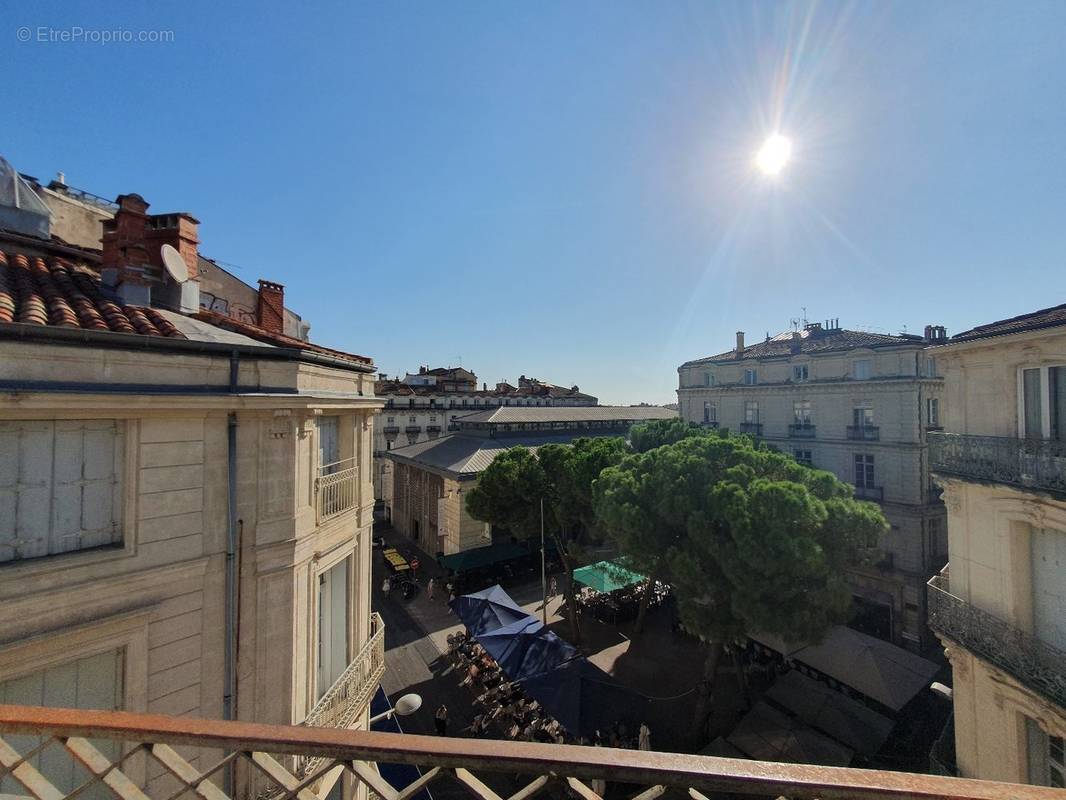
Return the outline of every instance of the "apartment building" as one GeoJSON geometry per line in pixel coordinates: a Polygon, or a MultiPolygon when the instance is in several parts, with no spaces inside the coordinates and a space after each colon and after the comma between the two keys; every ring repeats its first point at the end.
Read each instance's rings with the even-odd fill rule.
{"type": "Polygon", "coordinates": [[[408,373],[402,378],[389,379],[383,372],[375,385],[375,392],[384,402],[384,407],[376,419],[374,434],[374,491],[376,501],[385,502],[391,494],[392,462],[384,455],[395,448],[433,440],[456,429],[456,421],[459,417],[491,408],[515,406],[520,407],[593,406],[599,402],[596,397],[582,393],[578,386],[564,387],[521,375],[517,387],[501,380],[490,390],[485,382],[479,390],[477,374],[460,367],[436,368],[421,366],[418,373],[408,373]]]}
{"type": "Polygon", "coordinates": [[[659,419],[676,418],[677,413],[657,406],[596,407],[496,407],[456,418],[454,434],[389,451],[386,456],[393,464],[395,470],[387,505],[394,527],[428,552],[448,556],[494,544],[491,526],[470,516],[465,503],[465,495],[476,483],[478,477],[501,452],[516,446],[536,448],[549,443],[567,443],[580,436],[626,436],[632,425],[659,419]]]}
{"type": "Polygon", "coordinates": [[[804,463],[832,472],[855,487],[856,497],[880,503],[891,527],[879,543],[878,555],[867,563],[853,566],[850,576],[855,598],[854,627],[919,653],[936,643],[925,623],[925,582],[948,560],[945,512],[929,473],[926,438],[940,423],[942,384],[934,359],[925,348],[944,339],[944,328],[929,326],[924,336],[879,334],[842,329],[834,319],[746,345],[743,332],[738,332],[734,349],[680,365],[678,394],[681,416],[689,421],[753,435],[804,463]]]}
{"type": "Polygon", "coordinates": [[[1066,304],[1013,318],[997,321],[959,334],[933,351],[945,378],[943,432],[930,435],[930,456],[936,479],[943,487],[948,516],[950,565],[929,583],[930,624],[943,643],[952,668],[956,762],[962,776],[999,779],[1066,788],[1066,476],[1066,304]]]}
{"type": "MultiPolygon", "coordinates": [[[[370,480],[374,369],[371,359],[318,346],[283,334],[280,287],[266,295],[258,325],[199,309],[197,294],[197,224],[189,214],[148,214],[148,204],[135,194],[118,197],[115,215],[104,222],[103,252],[74,248],[47,235],[50,215],[31,201],[32,187],[10,169],[0,171],[0,181],[22,182],[0,198],[18,196],[20,205],[0,209],[5,228],[0,234],[0,704],[59,706],[340,727],[367,721],[369,703],[383,669],[383,628],[370,612],[372,496],[370,480]],[[162,246],[173,254],[165,266],[162,246]]],[[[54,753],[33,760],[63,791],[75,788],[81,769],[54,753]]],[[[159,763],[151,762],[139,782],[163,794],[175,783],[159,763]]],[[[218,753],[182,749],[190,764],[206,767],[218,753]]],[[[19,788],[6,776],[0,794],[19,788]]],[[[107,794],[101,784],[86,794],[107,794]]]]}

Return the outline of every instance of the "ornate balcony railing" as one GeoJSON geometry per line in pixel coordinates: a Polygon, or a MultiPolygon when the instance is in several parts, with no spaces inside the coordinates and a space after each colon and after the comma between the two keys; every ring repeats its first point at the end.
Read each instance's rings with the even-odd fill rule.
{"type": "Polygon", "coordinates": [[[739,427],[740,433],[748,434],[756,436],[762,436],[762,423],[741,422],[739,427]]]}
{"type": "Polygon", "coordinates": [[[933,577],[927,584],[928,623],[932,629],[983,659],[1011,674],[1026,687],[1066,708],[1066,652],[957,597],[950,592],[949,569],[945,568],[940,574],[933,577]]]}
{"type": "Polygon", "coordinates": [[[383,427],[383,431],[386,436],[394,436],[398,434],[400,430],[399,426],[395,425],[387,425],[383,427]]]}
{"type": "Polygon", "coordinates": [[[1045,491],[1059,497],[1066,497],[1066,442],[1005,437],[981,436],[930,432],[928,436],[930,463],[933,471],[966,479],[1007,484],[1030,490],[1045,491]]]}
{"type": "MultiPolygon", "coordinates": [[[[368,706],[385,671],[384,624],[378,613],[371,614],[371,636],[338,679],[319,700],[304,719],[303,726],[348,729],[368,706]]],[[[311,773],[316,763],[313,759],[297,758],[296,773],[301,776],[311,773]]]]}
{"type": "Polygon", "coordinates": [[[406,800],[437,781],[451,783],[478,800],[526,800],[541,791],[588,800],[602,800],[592,788],[597,781],[610,782],[613,796],[650,800],[666,795],[702,800],[720,793],[833,800],[924,800],[933,798],[965,800],[1061,800],[1061,790],[949,777],[645,751],[272,725],[114,712],[0,705],[0,776],[7,791],[46,800],[82,797],[95,786],[120,800],[162,800],[173,797],[224,800],[260,795],[311,800],[324,794],[342,774],[385,800],[406,800]],[[398,791],[377,770],[377,763],[418,765],[422,776],[398,791]],[[286,768],[293,756],[318,760],[313,773],[299,778],[286,768]],[[62,759],[82,765],[62,770],[62,759]],[[231,770],[232,784],[222,777],[231,770]]]}
{"type": "Polygon", "coordinates": [[[878,441],[880,437],[879,430],[879,426],[867,425],[850,425],[846,427],[846,438],[849,440],[872,441],[878,441]]]}
{"type": "Polygon", "coordinates": [[[815,438],[816,434],[816,426],[809,423],[799,423],[788,425],[788,434],[790,438],[815,438]]]}
{"type": "Polygon", "coordinates": [[[335,516],[352,508],[357,504],[358,494],[358,471],[355,458],[351,458],[321,466],[315,482],[318,516],[320,522],[335,516]]]}

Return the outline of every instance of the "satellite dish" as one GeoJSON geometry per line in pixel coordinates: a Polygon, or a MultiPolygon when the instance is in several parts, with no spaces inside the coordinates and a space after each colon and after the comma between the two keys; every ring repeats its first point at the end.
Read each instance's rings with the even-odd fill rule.
{"type": "Polygon", "coordinates": [[[176,283],[180,284],[184,283],[189,279],[188,270],[186,263],[176,248],[169,244],[164,244],[161,249],[161,255],[164,266],[168,274],[176,283]]]}

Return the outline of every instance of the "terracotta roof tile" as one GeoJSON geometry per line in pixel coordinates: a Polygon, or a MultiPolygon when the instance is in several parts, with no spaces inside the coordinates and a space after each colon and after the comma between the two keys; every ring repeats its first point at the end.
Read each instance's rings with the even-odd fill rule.
{"type": "Polygon", "coordinates": [[[44,258],[0,249],[0,323],[8,322],[167,337],[185,338],[176,328],[153,309],[120,304],[107,296],[101,287],[99,274],[85,265],[76,265],[57,255],[44,258]]]}
{"type": "Polygon", "coordinates": [[[371,358],[324,347],[279,333],[273,332],[214,311],[202,310],[191,316],[202,321],[233,332],[239,333],[253,339],[272,345],[317,353],[341,360],[368,365],[374,364],[371,358]]]}
{"type": "Polygon", "coordinates": [[[970,330],[961,332],[950,338],[951,343],[967,341],[984,338],[1018,333],[1052,327],[1066,325],[1066,304],[1052,307],[978,326],[970,330]]]}

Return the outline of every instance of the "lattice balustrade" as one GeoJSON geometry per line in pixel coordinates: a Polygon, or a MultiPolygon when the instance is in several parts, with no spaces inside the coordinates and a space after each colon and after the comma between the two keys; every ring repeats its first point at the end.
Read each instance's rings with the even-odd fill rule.
{"type": "Polygon", "coordinates": [[[489,784],[504,778],[518,789],[507,792],[508,800],[527,800],[540,793],[590,800],[603,800],[597,789],[604,781],[612,798],[652,800],[667,792],[676,797],[707,800],[723,792],[778,797],[872,800],[955,798],[970,800],[1063,800],[1061,790],[935,776],[752,761],[689,755],[542,744],[418,736],[295,726],[276,726],[121,713],[0,706],[0,793],[28,795],[39,800],[57,800],[95,795],[129,800],[234,800],[267,792],[283,799],[319,800],[342,775],[385,800],[408,800],[424,789],[449,781],[475,800],[504,800],[489,784]],[[421,777],[400,789],[391,786],[378,772],[377,763],[417,764],[423,771],[421,777]],[[293,758],[317,758],[316,769],[299,778],[282,765],[293,758]],[[55,758],[43,756],[58,749],[80,768],[76,777],[55,768],[55,758]],[[117,756],[105,755],[106,742],[121,741],[117,756]]]}

